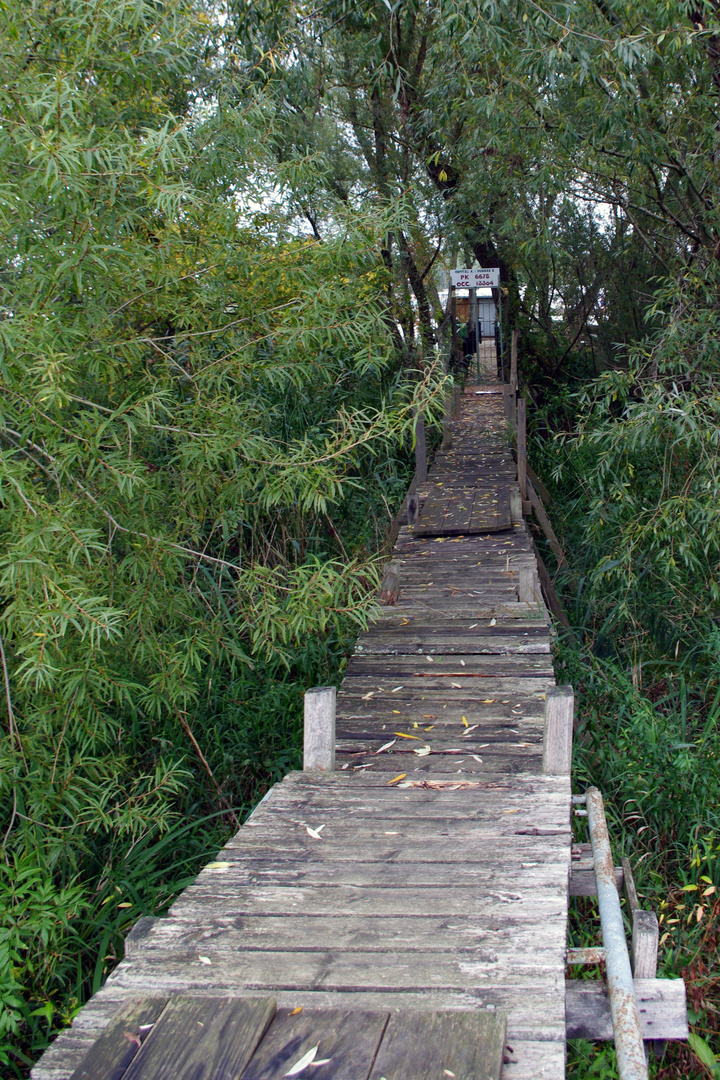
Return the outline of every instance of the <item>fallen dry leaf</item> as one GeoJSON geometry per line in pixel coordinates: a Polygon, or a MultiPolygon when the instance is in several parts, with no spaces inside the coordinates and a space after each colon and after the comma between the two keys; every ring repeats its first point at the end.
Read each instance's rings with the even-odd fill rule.
{"type": "Polygon", "coordinates": [[[393,734],[399,737],[410,739],[416,739],[422,741],[419,736],[397,732],[393,732],[393,734]]]}
{"type": "Polygon", "coordinates": [[[388,782],[387,786],[393,785],[399,781],[404,780],[407,775],[406,773],[402,773],[404,774],[399,774],[388,782]]]}
{"type": "Polygon", "coordinates": [[[382,746],[374,753],[379,754],[387,750],[394,745],[397,740],[393,739],[382,746]]]}
{"type": "Polygon", "coordinates": [[[292,1077],[297,1075],[310,1065],[315,1060],[319,1046],[317,1043],[316,1045],[304,1054],[284,1075],[286,1077],[292,1077]]]}
{"type": "Polygon", "coordinates": [[[315,829],[312,828],[308,825],[306,825],[306,831],[312,838],[317,839],[322,839],[320,834],[321,830],[326,826],[324,824],[315,829]]]}
{"type": "Polygon", "coordinates": [[[431,749],[428,745],[420,748],[416,748],[412,751],[418,756],[426,756],[431,753],[431,749]]]}
{"type": "Polygon", "coordinates": [[[292,1016],[297,1015],[303,1011],[303,1006],[299,1006],[297,1007],[291,1011],[290,1015],[292,1016]]]}

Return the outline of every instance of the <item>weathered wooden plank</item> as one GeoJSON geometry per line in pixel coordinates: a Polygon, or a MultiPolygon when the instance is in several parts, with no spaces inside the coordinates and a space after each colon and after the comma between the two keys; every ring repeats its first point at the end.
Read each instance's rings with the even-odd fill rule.
{"type": "Polygon", "coordinates": [[[499,1080],[504,1056],[506,1025],[506,1016],[496,1013],[462,1012],[431,1013],[425,1011],[392,1013],[371,1074],[371,1080],[431,1080],[450,1075],[455,1080],[499,1080]]]}
{"type": "MultiPolygon", "coordinates": [[[[554,980],[544,979],[538,984],[519,982],[512,986],[488,984],[480,988],[469,986],[462,990],[428,988],[424,990],[369,990],[281,989],[273,993],[279,1007],[350,1008],[383,1009],[391,1008],[406,1009],[497,1009],[505,1012],[508,1019],[508,1041],[518,1039],[547,1041],[565,1039],[565,1013],[564,988],[557,989],[554,980]]],[[[134,969],[123,964],[117,971],[80,1014],[88,1030],[98,1015],[104,1016],[120,1007],[127,998],[137,996],[137,987],[133,984],[147,979],[150,965],[134,969]]],[[[218,965],[215,982],[209,981],[209,985],[193,986],[192,995],[221,996],[238,992],[232,984],[233,972],[218,965]]],[[[170,985],[172,993],[186,992],[193,983],[196,971],[187,969],[183,972],[178,968],[165,980],[161,969],[157,971],[157,977],[170,985]]],[[[205,970],[199,974],[208,978],[208,965],[198,965],[205,970]]]]}
{"type": "MultiPolygon", "coordinates": [[[[400,916],[412,911],[420,915],[464,916],[471,910],[501,918],[507,910],[516,917],[535,914],[538,925],[546,918],[566,919],[566,898],[555,888],[524,890],[515,883],[503,882],[487,890],[481,898],[462,890],[450,889],[446,886],[426,889],[400,888],[386,890],[364,889],[349,886],[301,888],[248,888],[239,890],[218,888],[211,893],[200,885],[192,885],[177,902],[179,913],[200,902],[206,903],[212,898],[237,916],[267,914],[345,915],[351,912],[366,915],[400,916]]],[[[370,964],[369,958],[356,954],[358,966],[353,986],[402,988],[409,976],[412,986],[435,986],[437,978],[444,985],[443,976],[447,970],[437,972],[430,982],[422,983],[425,973],[392,970],[395,959],[389,955],[378,970],[363,972],[363,965],[370,964]]],[[[306,976],[313,980],[321,978],[328,956],[318,959],[306,976]]],[[[458,988],[472,983],[469,973],[455,969],[452,985],[458,988]]],[[[279,987],[289,976],[288,969],[281,966],[273,971],[282,975],[279,987]]],[[[204,983],[212,984],[213,972],[199,973],[204,983]]],[[[273,985],[265,983],[247,983],[246,989],[273,985]]]]}
{"type": "Polygon", "coordinates": [[[167,997],[144,997],[129,1001],[121,1008],[100,1037],[90,1048],[82,1062],[72,1074],[72,1080],[121,1080],[126,1071],[167,1005],[167,997]]]}
{"type": "MultiPolygon", "coordinates": [[[[198,1006],[189,1017],[197,1016],[208,1032],[206,1061],[215,1060],[219,1069],[231,1054],[241,1061],[246,1051],[228,1023],[212,1019],[224,998],[204,996],[211,992],[262,994],[308,990],[365,994],[386,992],[389,986],[396,992],[481,990],[491,982],[493,988],[521,993],[534,989],[564,995],[564,970],[557,962],[554,948],[545,956],[539,951],[536,961],[519,968],[523,958],[470,959],[462,955],[425,954],[412,952],[365,953],[361,951],[335,954],[328,948],[322,951],[248,952],[213,958],[212,948],[203,953],[210,963],[200,960],[195,951],[163,953],[161,963],[153,953],[143,954],[130,965],[120,964],[114,975],[115,985],[137,990],[138,984],[157,976],[159,991],[180,990],[185,982],[198,1006]],[[205,1011],[199,1007],[203,1000],[210,1002],[205,1011]]],[[[136,1061],[145,1071],[126,1073],[127,1080],[158,1080],[187,1074],[168,1071],[179,1064],[167,1050],[168,1039],[157,1040],[157,1028],[153,1035],[160,1050],[151,1053],[153,1042],[151,1038],[136,1061]]],[[[189,1030],[184,1023],[173,1028],[173,1036],[180,1050],[189,1030]]],[[[563,917],[563,912],[541,903],[538,910],[543,917],[563,917]]]]}
{"type": "Polygon", "coordinates": [[[279,1010],[265,1037],[242,1075],[242,1080],[282,1080],[303,1057],[316,1048],[316,1053],[311,1067],[307,1070],[315,1080],[367,1080],[388,1021],[390,1011],[346,1010],[293,1009],[285,1008],[279,1010]]]}
{"type": "MultiPolygon", "coordinates": [[[[642,1034],[645,1039],[688,1039],[688,1030],[685,983],[682,979],[635,979],[634,984],[642,1034]]],[[[598,980],[569,980],[566,985],[567,1037],[571,1039],[580,1038],[596,1041],[610,1041],[614,1036],[608,995],[605,982],[598,980]]]]}
{"type": "Polygon", "coordinates": [[[267,996],[259,998],[201,998],[180,996],[172,999],[152,1031],[142,1051],[133,1061],[126,1073],[124,1080],[236,1080],[246,1066],[275,1014],[276,1006],[274,998],[267,996]]]}
{"type": "MultiPolygon", "coordinates": [[[[176,917],[162,919],[154,935],[155,943],[146,947],[161,951],[177,948],[194,948],[202,954],[209,944],[220,954],[233,954],[237,949],[287,952],[294,949],[326,947],[331,936],[334,952],[354,951],[360,947],[365,953],[384,952],[388,950],[454,953],[467,956],[479,948],[504,949],[508,943],[519,953],[532,951],[536,943],[536,922],[534,918],[523,919],[507,914],[502,921],[473,913],[454,919],[442,915],[422,916],[413,915],[387,917],[346,915],[328,919],[323,916],[247,916],[240,918],[220,911],[216,914],[205,914],[202,921],[176,917]]],[[[565,945],[565,928],[560,922],[545,928],[544,943],[547,948],[563,949],[565,945]]]]}
{"type": "Polygon", "coordinates": [[[345,679],[381,676],[386,678],[405,677],[412,679],[440,678],[465,680],[504,675],[516,678],[536,677],[540,674],[545,675],[554,683],[552,661],[542,655],[516,656],[476,655],[471,663],[462,664],[453,656],[436,655],[432,661],[424,662],[411,657],[384,657],[379,661],[370,656],[360,654],[350,658],[345,679]]]}

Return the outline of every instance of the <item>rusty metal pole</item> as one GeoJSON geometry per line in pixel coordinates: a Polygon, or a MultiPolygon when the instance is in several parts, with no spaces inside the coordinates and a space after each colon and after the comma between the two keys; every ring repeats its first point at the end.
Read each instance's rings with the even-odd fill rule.
{"type": "Polygon", "coordinates": [[[589,788],[586,794],[586,805],[597,887],[598,902],[606,963],[607,979],[618,1071],[620,1080],[648,1080],[648,1073],[627,945],[602,797],[597,788],[589,788]]]}

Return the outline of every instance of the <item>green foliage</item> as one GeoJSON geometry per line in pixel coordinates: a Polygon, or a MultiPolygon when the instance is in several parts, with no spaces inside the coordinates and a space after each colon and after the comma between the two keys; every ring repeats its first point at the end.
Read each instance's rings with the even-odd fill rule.
{"type": "Polygon", "coordinates": [[[301,199],[308,173],[303,161],[276,161],[277,125],[272,97],[247,87],[232,101],[198,79],[198,64],[217,53],[217,30],[200,7],[180,0],[160,5],[141,0],[35,3],[0,8],[5,55],[0,141],[1,363],[4,393],[0,413],[0,682],[5,720],[0,748],[1,845],[0,980],[5,1007],[0,1053],[18,1074],[121,956],[123,935],[139,915],[163,909],[265,789],[299,761],[299,721],[303,688],[337,676],[353,630],[365,623],[377,582],[377,553],[404,487],[415,406],[437,410],[442,379],[431,369],[407,375],[398,363],[387,316],[382,239],[407,213],[400,202],[361,209],[325,204],[332,225],[322,239],[304,236],[281,199],[301,199]]]}

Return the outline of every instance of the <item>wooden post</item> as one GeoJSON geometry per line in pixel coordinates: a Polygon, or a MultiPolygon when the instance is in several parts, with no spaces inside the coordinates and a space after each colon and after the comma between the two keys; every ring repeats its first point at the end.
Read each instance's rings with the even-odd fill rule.
{"type": "Polygon", "coordinates": [[[517,403],[517,451],[518,483],[522,500],[527,500],[527,448],[526,425],[526,401],[524,397],[520,396],[517,403]]]}
{"type": "Polygon", "coordinates": [[[427,460],[426,437],[423,413],[419,413],[416,420],[415,431],[416,482],[419,484],[425,483],[427,476],[427,460]]]}
{"type": "Polygon", "coordinates": [[[656,979],[659,938],[659,923],[655,913],[641,909],[634,881],[630,860],[625,856],[621,861],[623,872],[625,895],[630,914],[632,926],[631,962],[634,978],[656,979]]]}
{"type": "Polygon", "coordinates": [[[455,288],[451,286],[450,307],[451,324],[452,346],[452,367],[454,368],[457,363],[459,347],[457,328],[456,305],[456,297],[455,288]]]}
{"type": "MultiPolygon", "coordinates": [[[[380,588],[379,595],[380,601],[386,604],[394,604],[398,597],[400,586],[400,566],[398,561],[391,561],[386,566],[380,588]]],[[[408,519],[410,524],[411,506],[411,501],[415,499],[415,507],[413,511],[413,523],[417,515],[417,499],[413,488],[411,488],[408,497],[408,519]]]]}
{"type": "Polygon", "coordinates": [[[409,526],[413,525],[417,519],[418,515],[418,499],[414,480],[407,494],[407,522],[409,526]]]}
{"type": "Polygon", "coordinates": [[[451,424],[452,402],[452,394],[447,394],[445,398],[442,432],[443,431],[441,449],[444,451],[450,449],[452,442],[452,429],[451,424]]]}
{"type": "Polygon", "coordinates": [[[518,524],[522,522],[523,518],[522,501],[520,494],[519,489],[510,489],[510,501],[511,519],[514,524],[518,524]]]}
{"type": "Polygon", "coordinates": [[[460,416],[461,398],[461,386],[454,386],[452,390],[452,417],[457,420],[460,416]]]}
{"type": "Polygon", "coordinates": [[[545,723],[543,747],[543,773],[551,775],[571,775],[574,700],[574,693],[571,686],[566,685],[552,688],[546,692],[545,705],[545,723]]]}
{"type": "Polygon", "coordinates": [[[531,604],[538,603],[541,597],[538,574],[535,566],[520,566],[519,571],[518,598],[519,602],[531,604]]]}
{"type": "Polygon", "coordinates": [[[513,329],[511,341],[511,355],[510,378],[510,385],[514,392],[518,391],[518,341],[519,333],[518,329],[513,329]]]}
{"type": "Polygon", "coordinates": [[[335,767],[336,715],[336,688],[331,686],[313,688],[306,691],[304,697],[304,741],[303,770],[308,771],[316,771],[333,772],[335,767]]]}
{"type": "Polygon", "coordinates": [[[632,923],[631,964],[635,978],[650,979],[656,978],[657,970],[657,960],[659,937],[659,926],[656,914],[649,911],[637,910],[633,912],[632,923]]]}

